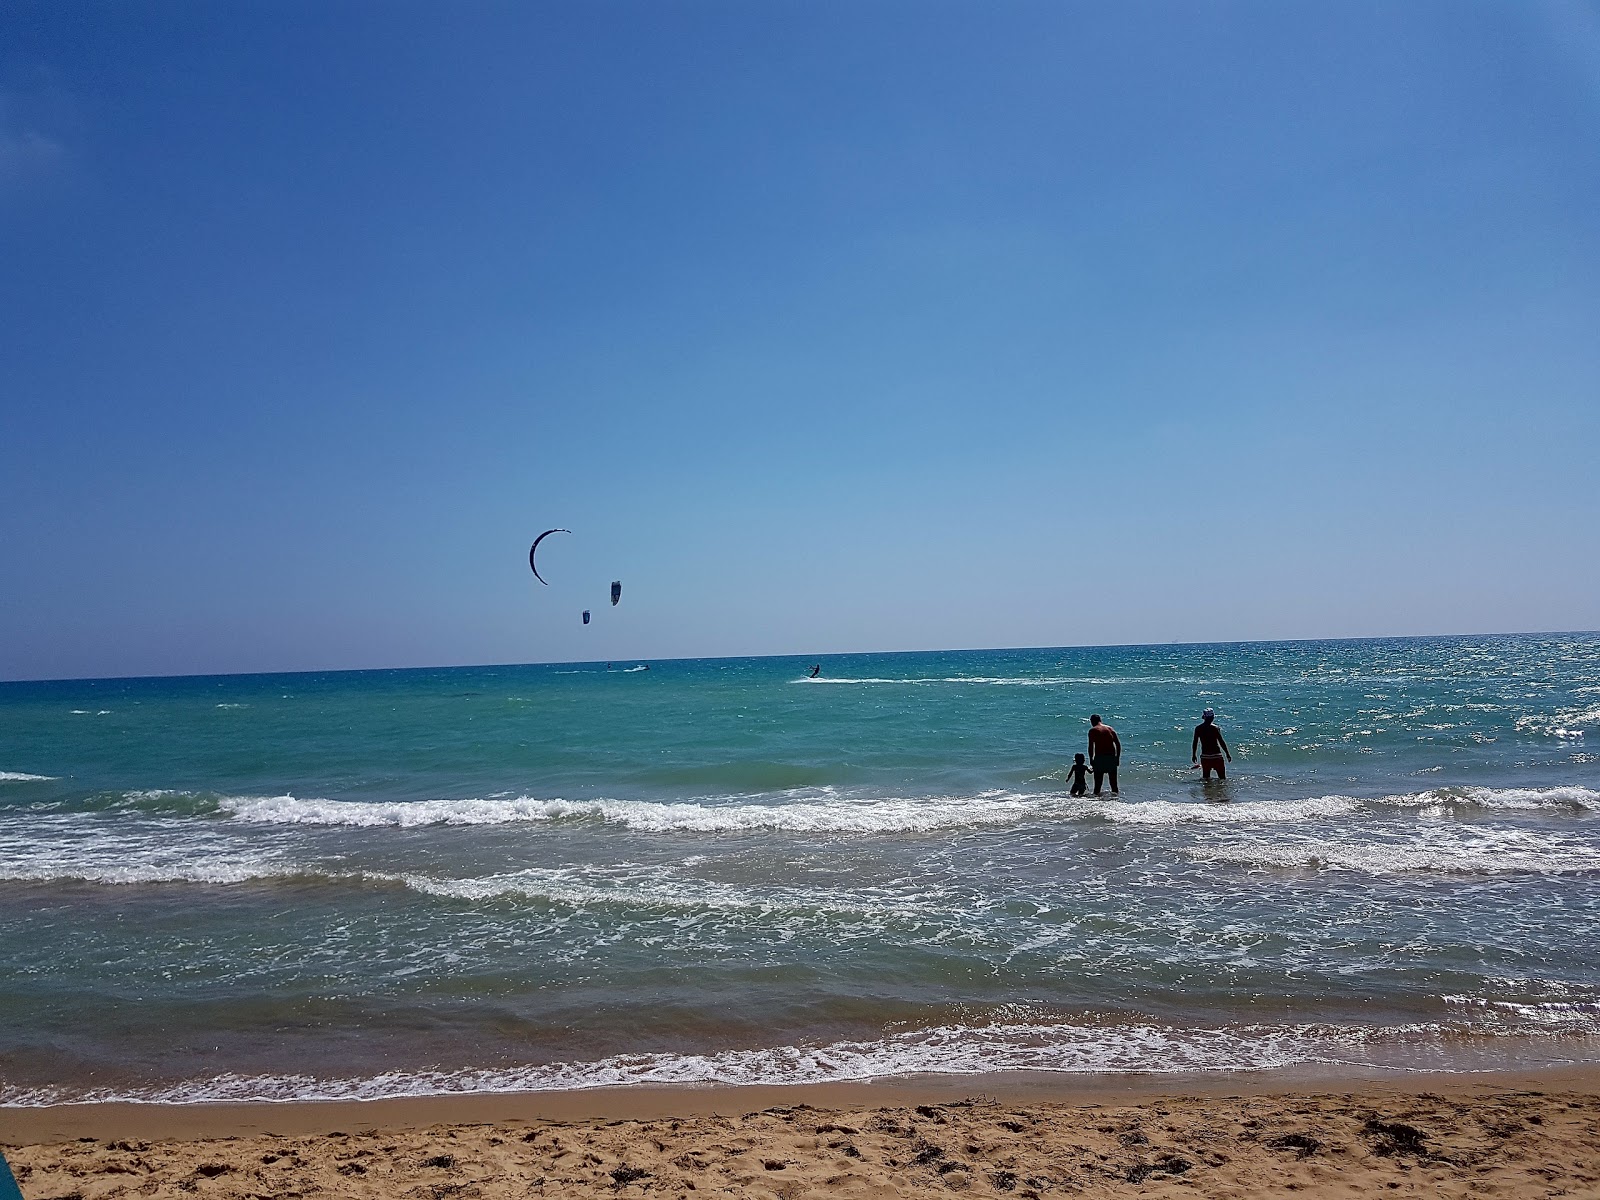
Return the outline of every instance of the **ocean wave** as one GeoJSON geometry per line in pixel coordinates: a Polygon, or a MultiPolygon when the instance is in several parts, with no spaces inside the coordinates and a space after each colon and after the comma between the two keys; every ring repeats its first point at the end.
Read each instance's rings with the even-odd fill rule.
{"type": "Polygon", "coordinates": [[[392,1072],[364,1078],[320,1079],[305,1075],[225,1075],[156,1088],[86,1090],[0,1088],[0,1107],[31,1107],[68,1102],[138,1102],[164,1104],[253,1101],[370,1100],[396,1097],[590,1090],[615,1087],[681,1085],[783,1085],[864,1081],[913,1076],[962,1076],[1007,1072],[1094,1073],[1256,1071],[1314,1062],[1341,1062],[1340,1045],[1355,1046],[1369,1037],[1367,1031],[1320,1026],[1296,1027],[1183,1028],[1155,1025],[1002,1024],[985,1026],[954,1025],[904,1032],[873,1041],[842,1041],[824,1045],[727,1050],[708,1054],[651,1053],[614,1056],[591,1061],[481,1070],[392,1072]]]}
{"type": "MultiPolygon", "coordinates": [[[[545,799],[526,795],[401,801],[362,801],[292,796],[232,796],[168,789],[107,793],[63,803],[76,811],[104,812],[129,809],[154,816],[217,816],[262,825],[395,827],[491,825],[520,823],[587,822],[651,833],[731,833],[762,830],[807,833],[910,833],[1017,823],[1044,816],[1146,826],[1292,824],[1401,809],[1431,818],[1500,811],[1600,812],[1600,791],[1578,786],[1534,788],[1447,787],[1373,797],[1339,795],[1229,802],[1070,798],[1059,792],[1016,792],[997,789],[972,794],[919,797],[852,795],[828,786],[802,786],[774,791],[742,792],[683,801],[545,799]]],[[[779,771],[767,783],[794,774],[779,771]]]]}
{"type": "Polygon", "coordinates": [[[157,834],[135,839],[126,837],[110,841],[85,841],[68,824],[41,825],[35,821],[27,832],[0,837],[0,880],[15,882],[82,882],[113,885],[183,883],[234,884],[298,873],[275,851],[247,850],[209,838],[196,839],[189,833],[180,842],[157,834]]]}
{"type": "Polygon", "coordinates": [[[497,875],[464,878],[436,877],[419,873],[340,869],[293,862],[280,855],[206,846],[137,845],[112,848],[56,838],[37,842],[23,849],[0,841],[0,882],[85,883],[108,885],[209,885],[286,884],[402,888],[431,897],[476,902],[515,899],[571,910],[623,910],[635,916],[717,912],[741,919],[871,915],[875,929],[886,915],[919,921],[927,916],[913,901],[879,889],[856,891],[821,888],[734,885],[678,874],[668,869],[635,864],[533,868],[497,875]]]}
{"type": "Polygon", "coordinates": [[[1572,843],[1570,839],[1519,830],[1467,828],[1434,828],[1405,843],[1326,836],[1191,847],[1184,852],[1193,860],[1265,868],[1351,871],[1374,875],[1433,873],[1465,875],[1551,874],[1600,874],[1600,849],[1572,843]]]}
{"type": "Polygon", "coordinates": [[[1557,810],[1571,812],[1600,811],[1600,791],[1580,786],[1561,786],[1538,788],[1493,788],[1472,786],[1439,788],[1424,792],[1385,797],[1376,803],[1422,808],[1432,816],[1442,811],[1472,809],[1510,811],[1557,810]]]}
{"type": "Polygon", "coordinates": [[[1521,788],[1452,787],[1366,798],[1336,794],[1298,799],[1220,802],[1088,800],[1085,811],[1118,824],[1169,825],[1188,823],[1242,824],[1265,823],[1299,823],[1308,820],[1346,816],[1357,812],[1399,808],[1419,810],[1419,815],[1434,817],[1480,811],[1526,811],[1545,810],[1571,812],[1600,811],[1600,792],[1576,786],[1521,788]]]}
{"type": "Polygon", "coordinates": [[[473,878],[438,878],[411,873],[383,876],[418,892],[443,898],[480,901],[514,897],[579,909],[601,906],[618,906],[631,910],[651,909],[684,912],[725,911],[767,916],[783,913],[899,914],[913,918],[925,916],[915,905],[880,892],[788,887],[744,887],[676,874],[654,867],[624,867],[618,868],[564,867],[560,868],[528,868],[512,873],[473,878]]]}
{"type": "Polygon", "coordinates": [[[1158,801],[1100,803],[1089,801],[1094,807],[1088,811],[1099,817],[1119,824],[1166,825],[1194,822],[1233,824],[1268,822],[1300,822],[1318,818],[1344,816],[1359,809],[1362,802],[1352,797],[1326,796],[1295,800],[1218,803],[1158,801]]]}
{"type": "Polygon", "coordinates": [[[21,772],[0,771],[0,782],[38,782],[56,780],[58,777],[21,772]]]}
{"type": "Polygon", "coordinates": [[[220,812],[220,798],[216,793],[187,791],[179,789],[141,789],[122,793],[101,794],[82,802],[82,806],[89,811],[95,812],[131,809],[139,813],[160,816],[214,816],[220,812]]]}
{"type": "Polygon", "coordinates": [[[433,825],[475,825],[586,820],[652,833],[693,832],[711,833],[768,830],[815,833],[921,832],[949,828],[1010,823],[1039,813],[1053,797],[993,791],[969,797],[849,799],[835,796],[777,804],[538,799],[533,797],[377,802],[301,799],[293,796],[221,798],[217,807],[237,820],[268,824],[415,827],[433,825]]]}
{"type": "Polygon", "coordinates": [[[1586,731],[1600,730],[1600,704],[1583,708],[1565,708],[1553,714],[1527,714],[1516,719],[1515,727],[1519,733],[1548,736],[1563,739],[1584,739],[1586,731]]]}
{"type": "Polygon", "coordinates": [[[1509,1023],[1519,1027],[1531,1024],[1548,1030],[1584,1036],[1600,1033],[1600,1001],[1553,1001],[1523,1002],[1448,995],[1443,998],[1446,1003],[1470,1010],[1489,1023],[1509,1023]]]}
{"type": "MultiPolygon", "coordinates": [[[[319,1078],[308,1074],[248,1075],[233,1073],[150,1087],[75,1089],[0,1085],[0,1107],[26,1108],[68,1103],[132,1103],[165,1104],[382,1100],[390,1098],[562,1092],[631,1087],[714,1086],[784,1086],[1013,1073],[1158,1075],[1260,1072],[1302,1066],[1451,1070],[1482,1069],[1460,1041],[1460,1036],[1594,1036],[1595,1023],[1479,1019],[1476,1015],[1465,1022],[1384,1027],[1313,1024],[1276,1026],[1182,1027],[1149,1023],[948,1025],[902,1032],[872,1040],[732,1049],[702,1054],[661,1052],[614,1055],[593,1060],[479,1069],[396,1071],[355,1078],[319,1078]]],[[[1504,1065],[1491,1053],[1484,1065],[1504,1065]]]]}
{"type": "Polygon", "coordinates": [[[0,881],[50,883],[89,883],[109,885],[189,884],[229,885],[297,875],[293,870],[270,870],[252,862],[213,861],[207,864],[182,863],[138,862],[20,866],[0,865],[0,881]]]}

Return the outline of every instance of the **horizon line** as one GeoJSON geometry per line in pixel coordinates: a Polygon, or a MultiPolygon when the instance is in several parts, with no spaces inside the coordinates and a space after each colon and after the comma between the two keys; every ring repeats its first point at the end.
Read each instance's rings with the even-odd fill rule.
{"type": "Polygon", "coordinates": [[[1107,650],[1301,644],[1554,636],[1600,636],[1600,631],[1579,629],[1320,637],[1077,644],[1073,645],[953,647],[900,650],[847,650],[805,653],[733,654],[666,657],[488,662],[376,667],[346,667],[267,671],[237,671],[159,674],[9,678],[0,680],[0,687],[16,684],[127,682],[150,680],[215,679],[320,675],[394,673],[417,671],[470,670],[543,666],[581,666],[605,662],[673,663],[787,658],[808,659],[869,655],[953,654],[1066,650],[1107,650]]]}

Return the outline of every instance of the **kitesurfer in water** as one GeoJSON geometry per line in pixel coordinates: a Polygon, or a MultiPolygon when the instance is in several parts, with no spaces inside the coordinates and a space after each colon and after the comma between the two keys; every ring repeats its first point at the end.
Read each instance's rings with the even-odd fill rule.
{"type": "Polygon", "coordinates": [[[808,678],[817,678],[820,674],[821,668],[819,664],[813,666],[809,674],[808,678]]]}
{"type": "Polygon", "coordinates": [[[1215,723],[1215,715],[1213,709],[1207,708],[1202,713],[1201,724],[1195,727],[1191,746],[1192,756],[1192,766],[1197,765],[1203,770],[1203,781],[1209,781],[1214,770],[1219,780],[1226,780],[1226,763],[1231,761],[1231,753],[1219,728],[1215,723]]]}
{"type": "Polygon", "coordinates": [[[1101,793],[1103,777],[1109,775],[1112,795],[1119,794],[1117,776],[1121,750],[1120,738],[1112,727],[1103,723],[1099,714],[1092,714],[1090,720],[1091,727],[1088,734],[1088,749],[1090,765],[1094,776],[1094,793],[1097,797],[1101,793]]]}

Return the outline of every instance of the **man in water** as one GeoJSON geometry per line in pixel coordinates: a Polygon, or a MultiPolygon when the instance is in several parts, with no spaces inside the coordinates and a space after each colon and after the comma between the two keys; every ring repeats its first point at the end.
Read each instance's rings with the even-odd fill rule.
{"type": "Polygon", "coordinates": [[[818,664],[813,666],[809,674],[808,678],[817,678],[820,674],[820,664],[818,664]]]}
{"type": "Polygon", "coordinates": [[[1099,714],[1093,714],[1090,719],[1091,727],[1088,734],[1088,745],[1090,765],[1094,775],[1094,795],[1100,795],[1104,776],[1109,775],[1112,795],[1118,794],[1117,774],[1121,749],[1120,738],[1112,727],[1103,723],[1099,714]]]}
{"type": "Polygon", "coordinates": [[[1203,780],[1208,782],[1214,769],[1219,780],[1226,780],[1226,762],[1231,762],[1231,753],[1220,730],[1214,723],[1215,715],[1212,709],[1208,708],[1203,711],[1201,724],[1195,728],[1191,746],[1193,766],[1197,762],[1203,772],[1203,780]]]}

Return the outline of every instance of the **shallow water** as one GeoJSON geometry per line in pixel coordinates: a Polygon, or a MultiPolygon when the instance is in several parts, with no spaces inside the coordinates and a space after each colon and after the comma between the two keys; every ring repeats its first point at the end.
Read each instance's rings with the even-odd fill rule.
{"type": "Polygon", "coordinates": [[[1237,1069],[1326,1062],[1469,1069],[1600,1058],[1600,636],[1548,636],[841,656],[813,682],[799,659],[688,660],[607,672],[603,664],[0,685],[0,1071],[0,1103],[108,1095],[152,1098],[365,1095],[671,1081],[784,1082],[944,1071],[1237,1069]],[[1122,796],[1070,800],[1064,770],[1096,710],[1123,736],[1122,796]],[[1190,730],[1203,706],[1214,706],[1237,759],[1227,784],[1202,785],[1188,767],[1190,730]]]}

